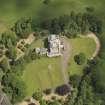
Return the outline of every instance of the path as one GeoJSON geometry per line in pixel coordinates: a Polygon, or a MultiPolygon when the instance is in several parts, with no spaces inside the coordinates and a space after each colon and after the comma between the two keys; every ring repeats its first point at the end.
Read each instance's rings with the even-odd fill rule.
{"type": "Polygon", "coordinates": [[[94,59],[99,53],[101,46],[100,40],[98,38],[94,33],[90,33],[85,36],[81,36],[83,35],[79,36],[83,38],[88,38],[86,37],[91,38],[95,41],[96,45],[96,49],[93,54],[91,58],[89,59],[94,59]]]}
{"type": "Polygon", "coordinates": [[[64,38],[61,38],[62,43],[63,41],[64,47],[64,51],[62,53],[61,62],[62,68],[61,69],[64,80],[64,81],[67,85],[69,81],[68,71],[67,73],[67,68],[70,58],[70,57],[72,53],[72,46],[71,48],[70,43],[66,37],[62,37],[64,38]]]}

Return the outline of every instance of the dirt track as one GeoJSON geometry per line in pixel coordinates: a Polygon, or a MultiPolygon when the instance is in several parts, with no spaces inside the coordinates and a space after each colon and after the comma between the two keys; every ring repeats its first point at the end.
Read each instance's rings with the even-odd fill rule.
{"type": "Polygon", "coordinates": [[[66,37],[62,38],[61,37],[61,41],[63,41],[64,47],[64,51],[62,53],[61,62],[61,66],[62,68],[61,69],[64,80],[64,81],[67,85],[69,81],[68,71],[67,73],[67,68],[69,61],[72,51],[72,46],[71,48],[70,43],[66,37]]]}
{"type": "Polygon", "coordinates": [[[94,59],[98,54],[100,50],[101,46],[100,40],[98,38],[94,33],[90,33],[85,36],[79,36],[83,38],[88,38],[86,37],[91,38],[95,41],[96,45],[96,49],[93,54],[91,58],[89,59],[94,59]]]}

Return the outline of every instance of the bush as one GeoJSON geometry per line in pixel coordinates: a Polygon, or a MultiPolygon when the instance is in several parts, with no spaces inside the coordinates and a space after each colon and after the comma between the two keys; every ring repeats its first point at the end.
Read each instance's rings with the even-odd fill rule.
{"type": "Polygon", "coordinates": [[[51,94],[51,89],[47,89],[43,92],[47,95],[51,94]]]}
{"type": "Polygon", "coordinates": [[[70,86],[68,85],[63,85],[61,86],[56,88],[55,92],[60,95],[62,96],[68,94],[71,90],[70,86]]]}
{"type": "Polygon", "coordinates": [[[41,100],[43,95],[42,92],[38,91],[36,92],[34,92],[32,96],[33,98],[37,100],[41,100]]]}
{"type": "Polygon", "coordinates": [[[80,65],[84,64],[86,60],[86,57],[84,53],[80,53],[80,54],[74,56],[74,59],[77,64],[80,65]]]}
{"type": "Polygon", "coordinates": [[[72,87],[77,87],[79,83],[80,79],[80,76],[76,75],[72,75],[74,76],[70,76],[70,83],[74,86],[72,87]]]}

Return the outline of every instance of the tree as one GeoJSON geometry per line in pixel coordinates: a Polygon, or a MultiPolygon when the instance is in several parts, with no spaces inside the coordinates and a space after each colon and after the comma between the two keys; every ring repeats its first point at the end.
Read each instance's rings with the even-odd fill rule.
{"type": "Polygon", "coordinates": [[[0,81],[1,81],[4,74],[1,68],[0,69],[0,81]]]}
{"type": "Polygon", "coordinates": [[[61,28],[59,24],[59,20],[57,19],[53,19],[51,25],[51,27],[50,32],[54,34],[59,34],[61,32],[61,28]]]}
{"type": "Polygon", "coordinates": [[[100,93],[104,93],[105,95],[105,81],[104,83],[105,77],[105,71],[104,73],[105,67],[105,60],[103,59],[98,59],[97,61],[97,65],[93,66],[92,70],[93,68],[92,73],[92,82],[94,87],[96,91],[96,92],[100,93]]]}
{"type": "Polygon", "coordinates": [[[82,18],[83,14],[82,13],[78,13],[76,16],[76,23],[77,23],[80,28],[83,20],[82,18]]]}
{"type": "Polygon", "coordinates": [[[13,46],[11,46],[6,53],[6,54],[8,58],[13,60],[14,61],[16,59],[17,55],[17,51],[15,47],[13,46]]]}
{"type": "Polygon", "coordinates": [[[83,102],[83,100],[81,96],[79,96],[76,103],[74,104],[77,105],[84,105],[83,102]]]}
{"type": "Polygon", "coordinates": [[[80,53],[80,54],[74,56],[74,59],[77,64],[80,65],[84,64],[86,60],[86,57],[84,53],[80,53]]]}
{"type": "Polygon", "coordinates": [[[58,101],[54,100],[56,101],[50,102],[49,101],[48,105],[61,105],[58,101]]]}
{"type": "Polygon", "coordinates": [[[44,0],[43,3],[47,5],[52,1],[50,0],[44,0]]]}
{"type": "Polygon", "coordinates": [[[17,80],[16,83],[13,83],[13,89],[14,87],[13,91],[13,95],[12,99],[13,103],[22,101],[25,97],[26,95],[26,86],[24,82],[19,80],[17,80]]]}
{"type": "Polygon", "coordinates": [[[79,28],[77,24],[74,20],[71,20],[68,25],[65,29],[65,32],[68,38],[69,36],[69,38],[72,37],[76,37],[79,31],[79,28]]]}
{"type": "Polygon", "coordinates": [[[41,99],[42,101],[42,96],[43,96],[42,92],[38,91],[33,93],[33,98],[40,101],[41,99]]]}
{"type": "Polygon", "coordinates": [[[95,105],[95,101],[97,100],[94,99],[94,95],[96,97],[94,94],[93,87],[91,85],[91,81],[90,83],[91,79],[88,78],[92,78],[90,76],[86,75],[85,77],[84,75],[84,79],[83,77],[79,86],[78,96],[76,102],[75,100],[75,105],[95,105]]]}
{"type": "Polygon", "coordinates": [[[86,8],[87,12],[91,13],[94,12],[94,7],[88,7],[86,8]]]}
{"type": "MultiPolygon", "coordinates": [[[[91,12],[87,12],[83,14],[83,19],[85,22],[88,21],[89,26],[89,30],[92,32],[97,33],[95,34],[103,32],[102,31],[102,21],[92,13],[91,12]]],[[[88,24],[86,24],[86,25],[87,25],[88,24]]]]}
{"type": "Polygon", "coordinates": [[[63,85],[56,88],[56,93],[63,96],[64,95],[68,94],[71,90],[71,87],[68,85],[63,85]]]}
{"type": "Polygon", "coordinates": [[[51,89],[47,89],[43,92],[47,95],[51,94],[52,90],[51,89]]]}
{"type": "Polygon", "coordinates": [[[3,57],[4,53],[3,49],[0,49],[0,57],[3,57]]]}
{"type": "Polygon", "coordinates": [[[46,29],[46,30],[50,31],[51,29],[52,20],[47,20],[42,22],[41,23],[41,27],[42,29],[46,29]]]}
{"type": "Polygon", "coordinates": [[[79,82],[81,78],[79,78],[81,77],[77,75],[73,75],[71,76],[70,77],[70,82],[73,86],[74,87],[78,87],[79,82]]]}
{"type": "Polygon", "coordinates": [[[5,32],[4,32],[1,37],[2,43],[7,47],[11,47],[12,44],[13,46],[16,45],[17,41],[18,40],[16,35],[15,32],[14,32],[10,30],[9,30],[5,32]]]}
{"type": "Polygon", "coordinates": [[[61,30],[63,33],[68,24],[70,20],[70,16],[68,15],[63,15],[65,16],[60,16],[59,19],[59,24],[61,28],[61,30]]]}
{"type": "Polygon", "coordinates": [[[18,102],[23,100],[26,95],[26,87],[24,82],[20,80],[20,77],[13,73],[8,73],[5,75],[4,76],[2,80],[2,85],[5,87],[3,88],[4,92],[6,92],[8,94],[11,99],[11,100],[13,103],[18,102]]]}
{"type": "Polygon", "coordinates": [[[0,63],[0,67],[2,68],[4,72],[6,72],[10,69],[10,65],[8,59],[6,57],[4,58],[3,59],[0,63]]]}
{"type": "Polygon", "coordinates": [[[46,101],[42,99],[41,101],[40,99],[40,103],[39,101],[40,105],[47,105],[46,101]]]}
{"type": "Polygon", "coordinates": [[[77,97],[78,92],[77,88],[74,88],[73,91],[72,91],[70,96],[68,96],[68,101],[64,104],[67,105],[74,105],[76,97],[77,97]]]}
{"type": "Polygon", "coordinates": [[[15,26],[13,27],[13,31],[15,31],[18,36],[18,37],[23,38],[27,38],[32,31],[31,25],[32,19],[30,18],[23,18],[21,19],[15,23],[15,26]]]}
{"type": "Polygon", "coordinates": [[[85,20],[85,22],[83,19],[81,26],[81,33],[86,34],[89,32],[90,25],[88,21],[89,20],[85,20]]]}

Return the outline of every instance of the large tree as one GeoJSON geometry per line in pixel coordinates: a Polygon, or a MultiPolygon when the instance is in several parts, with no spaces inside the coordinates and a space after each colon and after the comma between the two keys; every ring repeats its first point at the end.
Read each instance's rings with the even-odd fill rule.
{"type": "Polygon", "coordinates": [[[96,91],[100,93],[104,93],[105,95],[105,80],[104,82],[105,78],[105,60],[103,59],[98,59],[97,63],[98,61],[97,65],[96,65],[92,68],[93,70],[92,69],[92,74],[93,86],[95,87],[96,91]]]}
{"type": "Polygon", "coordinates": [[[33,98],[40,101],[41,99],[42,101],[42,96],[43,96],[42,92],[38,91],[37,91],[33,93],[33,98]]]}
{"type": "Polygon", "coordinates": [[[55,34],[59,34],[61,32],[61,28],[59,24],[59,20],[57,19],[53,19],[51,25],[51,30],[50,28],[51,33],[55,34]]]}
{"type": "Polygon", "coordinates": [[[4,74],[1,68],[0,69],[0,81],[1,81],[4,74]]]}
{"type": "Polygon", "coordinates": [[[32,19],[30,18],[23,18],[21,19],[15,23],[15,27],[14,25],[13,30],[15,31],[18,36],[18,37],[23,38],[27,38],[32,31],[32,29],[31,25],[32,19]]]}
{"type": "Polygon", "coordinates": [[[8,60],[5,56],[0,63],[0,67],[2,68],[4,72],[7,72],[10,68],[9,60],[8,60]]]}
{"type": "Polygon", "coordinates": [[[43,3],[47,5],[52,1],[50,0],[44,0],[43,3]]]}
{"type": "Polygon", "coordinates": [[[84,53],[79,53],[79,54],[74,56],[74,59],[77,64],[80,65],[84,64],[86,60],[86,57],[84,53]]]}
{"type": "Polygon", "coordinates": [[[4,92],[6,92],[8,94],[11,99],[12,102],[14,103],[20,101],[22,101],[26,95],[26,87],[23,81],[21,81],[20,77],[13,73],[9,73],[5,75],[2,80],[2,85],[5,87],[3,88],[4,92]]]}
{"type": "Polygon", "coordinates": [[[68,24],[66,28],[65,27],[65,32],[68,38],[69,36],[69,38],[72,37],[76,37],[76,36],[79,32],[79,28],[77,24],[74,20],[71,20],[68,24]]]}
{"type": "Polygon", "coordinates": [[[11,46],[6,53],[7,57],[10,59],[15,60],[17,56],[17,52],[16,47],[12,46],[11,46]]]}
{"type": "Polygon", "coordinates": [[[50,102],[49,101],[48,105],[61,105],[58,101],[54,100],[56,101],[50,102]]]}
{"type": "Polygon", "coordinates": [[[1,37],[1,41],[6,47],[10,47],[12,45],[16,45],[17,41],[17,37],[15,33],[16,32],[14,32],[10,30],[9,30],[5,32],[4,32],[1,37]]]}

